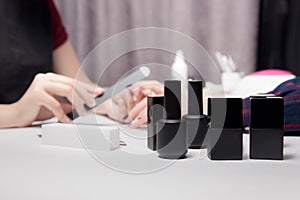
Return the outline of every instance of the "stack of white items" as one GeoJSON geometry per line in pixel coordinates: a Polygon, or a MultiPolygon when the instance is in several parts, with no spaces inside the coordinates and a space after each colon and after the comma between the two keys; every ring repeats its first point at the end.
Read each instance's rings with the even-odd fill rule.
{"type": "Polygon", "coordinates": [[[208,96],[216,96],[237,97],[244,98],[261,93],[267,93],[274,90],[278,86],[282,83],[288,80],[295,78],[295,75],[289,72],[281,70],[265,70],[253,73],[247,76],[243,77],[243,73],[239,71],[231,56],[225,56],[218,52],[216,54],[216,58],[219,64],[222,74],[221,81],[222,79],[222,85],[219,85],[209,82],[206,83],[206,91],[208,96]]]}
{"type": "Polygon", "coordinates": [[[58,123],[46,124],[42,125],[42,140],[43,144],[48,145],[68,147],[77,148],[83,148],[88,150],[103,151],[109,151],[114,150],[119,148],[120,142],[120,132],[116,122],[105,117],[93,114],[91,114],[86,116],[78,118],[74,120],[73,124],[66,124],[58,123]]]}
{"type": "Polygon", "coordinates": [[[267,70],[255,73],[254,73],[248,76],[246,76],[235,86],[230,94],[232,96],[238,96],[244,98],[253,95],[261,93],[267,93],[272,91],[278,86],[282,83],[288,80],[295,78],[295,75],[292,74],[281,70],[267,70]]]}
{"type": "Polygon", "coordinates": [[[220,85],[209,82],[206,82],[206,87],[204,91],[205,92],[205,96],[224,97],[224,96],[229,97],[234,97],[245,98],[254,95],[262,93],[267,93],[272,91],[282,83],[288,80],[295,78],[296,76],[292,74],[286,74],[278,75],[280,74],[271,75],[273,74],[267,75],[260,75],[260,73],[256,73],[249,75],[242,78],[237,82],[235,84],[230,91],[224,91],[224,89],[223,85],[220,85]]]}

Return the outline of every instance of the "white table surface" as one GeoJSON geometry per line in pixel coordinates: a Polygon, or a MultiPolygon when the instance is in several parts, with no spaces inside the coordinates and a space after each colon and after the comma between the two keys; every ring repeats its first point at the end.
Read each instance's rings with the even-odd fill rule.
{"type": "MultiPolygon", "coordinates": [[[[284,161],[260,161],[248,159],[248,136],[244,136],[244,161],[211,161],[205,157],[200,159],[200,151],[190,151],[187,159],[174,162],[163,169],[150,173],[134,174],[121,172],[110,168],[98,162],[90,153],[85,150],[48,146],[42,144],[41,139],[37,135],[41,133],[41,128],[27,128],[23,129],[8,129],[0,130],[0,200],[24,199],[33,200],[68,199],[75,200],[83,199],[87,200],[112,199],[126,199],[152,200],[157,199],[170,200],[181,199],[228,199],[232,200],[237,199],[300,199],[300,138],[292,137],[285,138],[284,161]]],[[[103,153],[104,157],[112,162],[119,164],[119,170],[128,167],[138,166],[142,163],[148,166],[147,160],[143,160],[140,155],[136,161],[128,161],[126,156],[122,159],[119,153],[123,151],[141,152],[146,153],[145,140],[138,138],[122,136],[128,146],[114,152],[103,153]]],[[[161,160],[154,154],[149,151],[151,159],[161,160]]],[[[145,134],[132,131],[132,134],[145,134]]],[[[205,155],[205,151],[201,151],[201,155],[205,155]]]]}

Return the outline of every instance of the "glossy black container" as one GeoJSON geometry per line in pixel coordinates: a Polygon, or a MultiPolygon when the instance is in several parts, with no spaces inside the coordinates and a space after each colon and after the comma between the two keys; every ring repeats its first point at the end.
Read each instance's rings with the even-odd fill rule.
{"type": "Polygon", "coordinates": [[[207,146],[208,156],[211,160],[242,160],[243,156],[243,145],[242,112],[242,98],[209,98],[208,103],[209,117],[211,121],[209,125],[209,129],[208,132],[209,138],[207,146]]]}
{"type": "Polygon", "coordinates": [[[156,124],[159,120],[163,119],[164,115],[164,97],[162,96],[148,96],[147,99],[147,144],[148,148],[154,151],[158,150],[157,149],[157,137],[156,124]]]}
{"type": "Polygon", "coordinates": [[[186,156],[188,148],[187,141],[186,128],[186,124],[184,120],[181,120],[181,82],[174,80],[165,81],[165,88],[164,90],[166,118],[162,119],[157,122],[157,151],[160,158],[169,159],[178,159],[183,158],[186,156]]]}
{"type": "Polygon", "coordinates": [[[284,102],[283,98],[279,97],[261,96],[251,96],[251,101],[250,136],[250,159],[262,159],[283,160],[283,151],[284,133],[283,129],[284,123],[284,102]]]}
{"type": "Polygon", "coordinates": [[[203,96],[202,81],[198,81],[197,80],[193,81],[189,81],[188,88],[188,114],[184,116],[184,120],[186,121],[186,131],[188,138],[188,145],[190,149],[195,149],[206,148],[206,145],[204,144],[203,143],[207,133],[208,125],[208,119],[206,115],[203,115],[203,96]]]}

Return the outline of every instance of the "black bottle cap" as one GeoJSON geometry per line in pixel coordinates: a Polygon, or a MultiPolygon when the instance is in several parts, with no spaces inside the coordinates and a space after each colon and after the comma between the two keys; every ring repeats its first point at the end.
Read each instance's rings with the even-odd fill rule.
{"type": "Polygon", "coordinates": [[[194,81],[189,81],[188,88],[188,114],[191,115],[203,115],[203,94],[202,85],[202,81],[196,80],[192,80],[194,81]]]}
{"type": "Polygon", "coordinates": [[[252,128],[273,129],[283,129],[284,123],[284,100],[282,97],[262,96],[252,96],[250,102],[251,100],[251,112],[250,127],[252,128]]]}
{"type": "Polygon", "coordinates": [[[208,101],[208,113],[210,117],[211,121],[210,127],[213,128],[223,129],[224,128],[242,128],[243,124],[242,107],[242,103],[243,103],[241,98],[209,98],[208,101]]]}
{"type": "Polygon", "coordinates": [[[165,107],[167,115],[167,119],[180,119],[181,117],[181,81],[177,80],[166,80],[165,83],[164,93],[165,99],[165,107]]]}
{"type": "Polygon", "coordinates": [[[156,122],[164,117],[163,115],[164,111],[164,96],[148,96],[147,99],[147,122],[149,123],[151,122],[156,123],[156,122]]]}
{"type": "Polygon", "coordinates": [[[210,119],[211,115],[211,99],[213,98],[208,98],[207,101],[207,115],[210,119]]]}

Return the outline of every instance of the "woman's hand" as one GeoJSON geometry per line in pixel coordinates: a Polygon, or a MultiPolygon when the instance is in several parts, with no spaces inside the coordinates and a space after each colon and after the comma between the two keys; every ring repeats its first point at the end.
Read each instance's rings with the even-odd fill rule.
{"type": "Polygon", "coordinates": [[[96,108],[94,111],[99,114],[106,115],[111,118],[120,122],[125,123],[131,123],[132,127],[136,128],[143,124],[147,122],[147,96],[152,95],[159,95],[163,94],[164,89],[162,84],[157,81],[141,81],[134,84],[113,97],[96,108]]]}
{"type": "Polygon", "coordinates": [[[147,97],[151,95],[163,95],[164,91],[164,89],[163,84],[157,81],[141,81],[134,84],[128,88],[131,94],[132,94],[133,106],[129,109],[128,118],[124,121],[127,123],[131,123],[132,128],[137,128],[143,124],[147,122],[147,97]]]}
{"type": "Polygon", "coordinates": [[[48,119],[54,116],[58,118],[60,122],[68,123],[71,120],[65,115],[72,110],[72,106],[68,104],[64,104],[57,99],[57,96],[62,96],[67,98],[72,104],[75,108],[79,115],[83,115],[85,113],[84,104],[86,104],[91,107],[95,106],[94,97],[103,93],[103,89],[93,86],[87,84],[68,77],[51,73],[41,74],[36,75],[32,83],[26,92],[20,100],[13,105],[18,112],[17,116],[18,126],[24,126],[31,125],[32,122],[36,120],[43,120],[48,119]]]}

